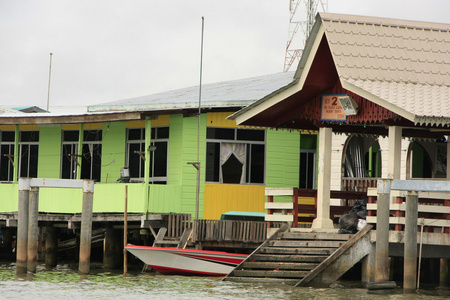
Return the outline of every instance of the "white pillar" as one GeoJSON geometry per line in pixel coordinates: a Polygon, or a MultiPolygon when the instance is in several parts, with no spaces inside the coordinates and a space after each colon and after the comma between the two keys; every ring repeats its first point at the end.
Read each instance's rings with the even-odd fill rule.
{"type": "Polygon", "coordinates": [[[388,171],[387,178],[392,179],[400,179],[401,167],[401,149],[402,131],[402,127],[396,126],[390,126],[389,129],[388,153],[388,171]]]}
{"type": "Polygon", "coordinates": [[[332,128],[321,127],[319,130],[319,148],[318,171],[317,200],[317,217],[313,221],[312,228],[318,228],[325,229],[334,228],[333,222],[330,218],[330,193],[331,171],[331,161],[332,139],[332,128]]]}

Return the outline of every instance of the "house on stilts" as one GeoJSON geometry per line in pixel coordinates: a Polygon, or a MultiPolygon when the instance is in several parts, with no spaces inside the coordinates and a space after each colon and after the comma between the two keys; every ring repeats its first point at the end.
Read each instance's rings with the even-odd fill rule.
{"type": "MultiPolygon", "coordinates": [[[[363,261],[363,282],[388,281],[390,267],[388,257],[405,260],[404,288],[415,289],[417,244],[421,244],[421,256],[429,262],[425,265],[427,277],[448,285],[450,281],[448,273],[450,246],[450,192],[448,182],[450,178],[448,154],[450,150],[449,136],[450,122],[450,24],[444,24],[326,13],[319,13],[306,45],[292,82],[232,115],[229,119],[236,120],[237,126],[259,126],[281,130],[307,130],[318,131],[317,184],[313,191],[290,189],[282,192],[293,197],[294,206],[283,206],[292,210],[292,215],[279,218],[297,223],[299,213],[312,211],[316,214],[311,224],[314,231],[325,231],[336,227],[336,217],[343,206],[349,205],[348,199],[355,198],[356,193],[365,193],[369,201],[367,222],[377,228],[371,235],[371,242],[376,246],[370,254],[358,259],[363,261]],[[315,196],[316,204],[314,208],[298,205],[295,196],[315,196]],[[417,228],[424,230],[417,240],[417,228]],[[408,205],[415,205],[409,212],[408,205]]],[[[266,202],[269,215],[281,207],[266,202]]],[[[276,189],[268,190],[269,201],[275,201],[276,189]]],[[[278,216],[272,215],[269,220],[275,220],[278,216]]]]}

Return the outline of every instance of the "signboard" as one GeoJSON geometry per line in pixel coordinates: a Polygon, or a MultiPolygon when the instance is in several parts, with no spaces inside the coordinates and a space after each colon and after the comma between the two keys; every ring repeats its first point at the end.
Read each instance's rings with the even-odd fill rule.
{"type": "Polygon", "coordinates": [[[322,97],[322,101],[321,120],[340,121],[345,121],[346,119],[346,115],[338,99],[338,97],[342,96],[346,96],[348,95],[337,94],[335,95],[323,95],[322,97]]]}

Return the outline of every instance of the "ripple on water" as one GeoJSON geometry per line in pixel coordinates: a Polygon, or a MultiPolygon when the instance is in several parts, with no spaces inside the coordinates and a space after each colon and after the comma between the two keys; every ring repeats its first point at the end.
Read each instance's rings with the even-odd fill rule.
{"type": "Polygon", "coordinates": [[[124,276],[116,271],[110,271],[99,269],[92,270],[90,275],[80,276],[75,268],[65,265],[59,266],[52,270],[45,270],[41,265],[36,274],[27,274],[22,278],[16,277],[14,265],[0,265],[0,299],[7,299],[134,299],[191,299],[195,298],[204,300],[211,299],[318,299],[322,300],[333,299],[380,299],[443,299],[450,296],[450,290],[438,290],[422,291],[418,294],[404,295],[401,289],[388,292],[370,293],[365,289],[339,285],[334,285],[338,288],[319,289],[307,288],[297,288],[281,284],[245,283],[238,283],[221,281],[220,278],[201,277],[165,276],[150,272],[142,273],[135,271],[124,276]]]}

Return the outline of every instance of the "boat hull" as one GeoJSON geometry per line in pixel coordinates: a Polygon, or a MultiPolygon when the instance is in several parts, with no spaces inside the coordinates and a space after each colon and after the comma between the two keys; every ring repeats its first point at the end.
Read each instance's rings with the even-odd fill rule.
{"type": "Polygon", "coordinates": [[[173,248],[142,246],[129,245],[124,248],[135,256],[161,274],[172,275],[225,276],[230,272],[247,257],[247,255],[215,251],[197,250],[173,248]]]}

